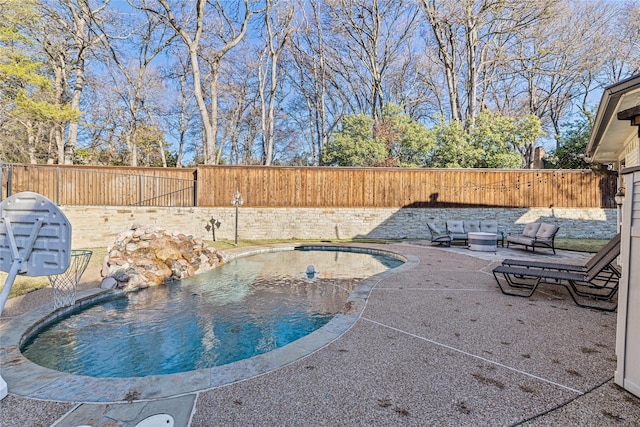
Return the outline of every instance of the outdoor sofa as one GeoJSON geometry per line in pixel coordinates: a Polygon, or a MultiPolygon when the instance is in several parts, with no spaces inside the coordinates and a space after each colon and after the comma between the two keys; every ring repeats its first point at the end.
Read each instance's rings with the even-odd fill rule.
{"type": "Polygon", "coordinates": [[[554,240],[559,228],[558,226],[546,223],[528,223],[525,227],[521,235],[507,235],[507,248],[511,245],[523,245],[526,251],[530,246],[535,253],[535,248],[538,247],[551,248],[555,255],[555,251],[554,240]]]}
{"type": "Polygon", "coordinates": [[[504,244],[504,233],[498,229],[498,223],[494,220],[446,220],[446,231],[451,237],[451,242],[461,241],[466,245],[468,241],[468,232],[483,232],[496,234],[496,243],[499,243],[502,247],[504,244]]]}

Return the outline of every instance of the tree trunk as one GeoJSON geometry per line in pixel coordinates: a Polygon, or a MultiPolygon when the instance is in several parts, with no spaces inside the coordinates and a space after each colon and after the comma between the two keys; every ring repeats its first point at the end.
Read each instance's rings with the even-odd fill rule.
{"type": "Polygon", "coordinates": [[[184,74],[180,74],[179,78],[180,82],[181,94],[181,102],[179,123],[178,140],[178,147],[176,163],[176,168],[181,168],[184,149],[186,137],[187,125],[186,110],[187,112],[187,99],[185,91],[186,89],[186,78],[184,74]]]}
{"type": "Polygon", "coordinates": [[[219,62],[212,63],[210,88],[211,96],[211,108],[210,123],[212,136],[211,140],[207,141],[209,156],[208,164],[219,164],[219,162],[222,152],[217,143],[219,109],[218,104],[218,91],[219,69],[219,62]]]}
{"type": "MultiPolygon", "coordinates": [[[[85,83],[85,75],[84,66],[85,62],[84,55],[82,53],[78,59],[78,63],[76,67],[74,88],[72,93],[70,107],[76,111],[80,111],[81,98],[85,83]]],[[[69,126],[67,143],[65,144],[64,155],[64,164],[73,164],[75,148],[77,141],[79,126],[79,119],[70,120],[69,126]]]]}
{"type": "Polygon", "coordinates": [[[125,144],[128,148],[130,153],[130,166],[134,167],[138,167],[138,152],[135,141],[135,129],[131,127],[128,131],[124,134],[125,144]]]}
{"type": "Polygon", "coordinates": [[[35,136],[36,131],[34,128],[34,123],[30,120],[26,120],[25,126],[27,134],[28,148],[29,160],[31,164],[37,164],[36,149],[36,145],[37,141],[36,134],[35,136]]]}
{"type": "Polygon", "coordinates": [[[56,148],[58,164],[61,164],[60,159],[64,159],[65,149],[63,130],[62,124],[56,124],[53,130],[53,137],[56,148]]]}
{"type": "Polygon", "coordinates": [[[468,69],[467,82],[467,116],[470,126],[474,125],[477,109],[478,73],[477,53],[478,37],[477,21],[471,4],[467,4],[466,17],[466,23],[467,65],[468,69]]]}
{"type": "Polygon", "coordinates": [[[194,96],[196,100],[202,121],[204,133],[203,137],[203,158],[204,164],[213,164],[213,158],[211,152],[215,149],[215,145],[213,129],[209,119],[209,113],[205,101],[201,85],[201,81],[202,77],[198,61],[198,55],[196,47],[194,46],[189,49],[190,57],[193,75],[194,96]]]}
{"type": "Polygon", "coordinates": [[[449,98],[451,120],[463,120],[459,106],[458,77],[456,73],[458,49],[455,31],[452,23],[447,20],[448,17],[442,16],[438,13],[436,1],[423,0],[423,6],[435,39],[437,46],[438,56],[444,70],[449,98]]]}

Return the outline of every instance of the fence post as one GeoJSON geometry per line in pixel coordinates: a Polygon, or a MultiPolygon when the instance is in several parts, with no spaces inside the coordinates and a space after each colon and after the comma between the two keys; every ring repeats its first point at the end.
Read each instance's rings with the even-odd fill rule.
{"type": "Polygon", "coordinates": [[[55,204],[59,206],[59,167],[56,167],[56,174],[55,187],[56,185],[55,192],[56,196],[55,197],[55,204]]]}
{"type": "Polygon", "coordinates": [[[7,183],[6,196],[7,198],[11,196],[12,182],[12,166],[10,163],[7,168],[7,183]]]}
{"type": "Polygon", "coordinates": [[[197,170],[194,175],[193,186],[193,207],[198,207],[198,199],[197,197],[198,193],[197,170]]]}
{"type": "Polygon", "coordinates": [[[142,206],[142,175],[140,174],[138,174],[138,206],[142,206]]]}

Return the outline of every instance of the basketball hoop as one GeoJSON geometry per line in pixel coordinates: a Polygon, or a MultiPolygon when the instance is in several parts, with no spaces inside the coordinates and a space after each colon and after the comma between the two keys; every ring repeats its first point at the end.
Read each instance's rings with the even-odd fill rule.
{"type": "MultiPolygon", "coordinates": [[[[55,204],[45,197],[39,194],[30,192],[22,192],[11,196],[0,202],[0,270],[8,273],[0,294],[0,313],[1,315],[15,280],[18,275],[35,277],[39,276],[63,274],[70,266],[71,225],[65,215],[55,204]]],[[[0,376],[0,400],[5,398],[8,393],[6,381],[0,376]]]]}
{"type": "Polygon", "coordinates": [[[48,276],[51,285],[53,289],[54,307],[56,309],[73,305],[75,303],[78,283],[88,264],[92,255],[92,251],[88,250],[72,250],[70,264],[68,269],[64,273],[48,276]]]}

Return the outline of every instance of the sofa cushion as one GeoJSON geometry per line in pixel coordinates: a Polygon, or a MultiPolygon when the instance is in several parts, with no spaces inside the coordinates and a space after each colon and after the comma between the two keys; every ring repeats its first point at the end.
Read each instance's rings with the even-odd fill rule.
{"type": "Polygon", "coordinates": [[[468,239],[468,235],[465,233],[452,233],[448,234],[450,235],[452,240],[462,240],[466,241],[468,239]]]}
{"type": "Polygon", "coordinates": [[[481,231],[480,226],[480,221],[478,220],[465,220],[464,223],[464,229],[466,233],[473,232],[477,232],[481,231]]]}
{"type": "Polygon", "coordinates": [[[529,246],[533,246],[534,242],[535,242],[535,238],[533,238],[522,236],[517,235],[513,236],[508,236],[507,239],[508,242],[518,244],[529,246]]]}
{"type": "Polygon", "coordinates": [[[498,226],[497,221],[493,220],[483,220],[481,221],[480,222],[480,231],[483,232],[494,233],[498,234],[498,226]]]}
{"type": "Polygon", "coordinates": [[[446,223],[447,230],[451,233],[458,234],[465,234],[466,232],[464,228],[464,222],[461,220],[447,220],[446,223]]]}
{"type": "Polygon", "coordinates": [[[541,224],[539,223],[530,223],[525,226],[525,227],[522,233],[522,236],[531,238],[535,238],[539,228],[541,224]]]}
{"type": "Polygon", "coordinates": [[[551,240],[556,233],[559,227],[555,225],[545,223],[541,223],[539,228],[535,235],[538,240],[551,240]]]}

